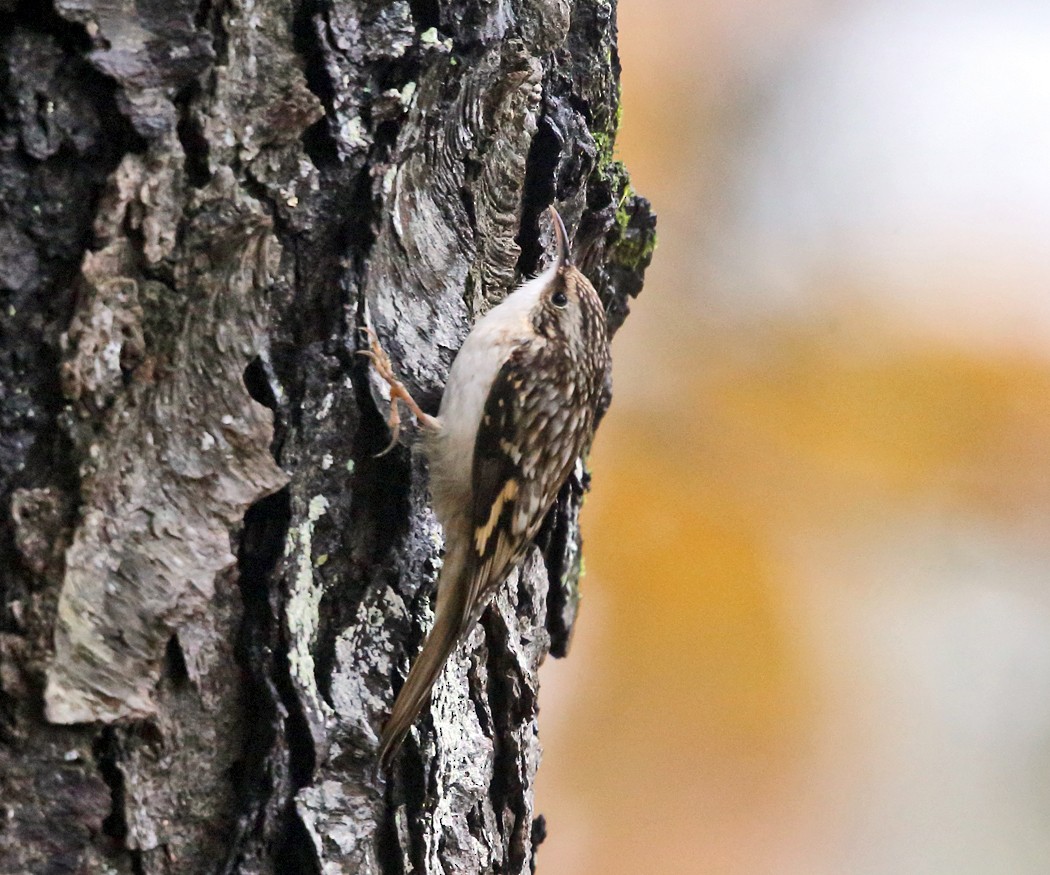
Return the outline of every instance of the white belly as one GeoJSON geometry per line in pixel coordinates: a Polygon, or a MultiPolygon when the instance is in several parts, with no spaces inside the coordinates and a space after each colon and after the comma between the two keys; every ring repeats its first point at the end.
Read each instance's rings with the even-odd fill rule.
{"type": "Polygon", "coordinates": [[[427,452],[430,463],[430,483],[435,513],[448,536],[450,525],[469,524],[472,499],[471,483],[475,442],[484,409],[493,381],[512,350],[534,334],[530,321],[533,308],[553,272],[552,268],[519,288],[476,323],[454,361],[445,387],[439,412],[442,430],[428,441],[427,452]]]}

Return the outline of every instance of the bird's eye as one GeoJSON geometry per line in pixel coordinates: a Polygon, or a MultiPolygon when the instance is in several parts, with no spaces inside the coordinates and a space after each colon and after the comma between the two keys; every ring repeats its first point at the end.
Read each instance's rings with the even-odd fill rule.
{"type": "Polygon", "coordinates": [[[556,291],[551,297],[551,301],[555,306],[560,308],[565,306],[568,302],[566,294],[562,291],[556,291]]]}

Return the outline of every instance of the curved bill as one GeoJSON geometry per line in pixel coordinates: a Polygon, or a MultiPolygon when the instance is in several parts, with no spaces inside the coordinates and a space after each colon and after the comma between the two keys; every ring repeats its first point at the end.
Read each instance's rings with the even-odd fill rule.
{"type": "Polygon", "coordinates": [[[549,208],[554,226],[557,245],[556,259],[558,267],[565,265],[572,265],[573,263],[569,248],[568,237],[563,220],[555,207],[552,204],[549,208]]]}

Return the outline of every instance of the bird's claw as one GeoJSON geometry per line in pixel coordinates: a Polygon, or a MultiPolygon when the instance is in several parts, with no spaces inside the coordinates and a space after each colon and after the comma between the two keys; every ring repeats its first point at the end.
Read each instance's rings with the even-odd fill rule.
{"type": "Polygon", "coordinates": [[[367,357],[371,362],[378,376],[388,384],[390,395],[390,411],[387,422],[392,438],[388,446],[375,456],[379,457],[388,454],[397,444],[399,439],[401,420],[398,401],[404,401],[421,422],[428,425],[434,420],[421,411],[409,392],[395,374],[391,360],[386,352],[382,347],[374,330],[368,327],[362,329],[368,339],[370,348],[366,350],[358,350],[357,354],[367,357]]]}
{"type": "Polygon", "coordinates": [[[387,421],[388,428],[391,434],[391,439],[389,444],[381,451],[375,454],[375,459],[384,456],[393,450],[397,445],[399,440],[400,426],[400,417],[397,400],[393,393],[391,393],[390,412],[387,421]]]}
{"type": "Polygon", "coordinates": [[[366,350],[359,350],[357,354],[365,356],[371,360],[377,373],[391,388],[392,395],[395,390],[404,395],[408,394],[401,383],[395,375],[392,363],[387,353],[382,347],[374,330],[370,328],[363,329],[367,334],[370,348],[366,350]]]}

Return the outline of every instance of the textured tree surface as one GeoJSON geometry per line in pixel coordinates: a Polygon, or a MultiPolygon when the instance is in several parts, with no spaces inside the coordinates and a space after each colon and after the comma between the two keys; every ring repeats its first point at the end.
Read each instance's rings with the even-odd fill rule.
{"type": "Polygon", "coordinates": [[[543,209],[554,201],[576,233],[576,254],[606,303],[612,331],[621,324],[651,254],[655,221],[611,155],[619,108],[614,5],[600,0],[338,0],[334,2],[55,0],[53,5],[0,0],[0,816],[0,873],[528,872],[543,828],[532,803],[538,761],[537,668],[548,652],[564,655],[576,609],[579,543],[576,520],[587,478],[581,461],[520,574],[515,572],[436,687],[434,702],[386,780],[372,774],[378,731],[429,622],[442,539],[427,502],[425,461],[407,438],[387,456],[384,394],[359,355],[362,326],[374,326],[414,394],[433,411],[452,358],[476,316],[543,264],[550,247],[543,209]]]}

